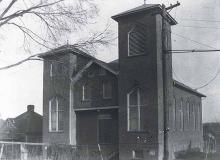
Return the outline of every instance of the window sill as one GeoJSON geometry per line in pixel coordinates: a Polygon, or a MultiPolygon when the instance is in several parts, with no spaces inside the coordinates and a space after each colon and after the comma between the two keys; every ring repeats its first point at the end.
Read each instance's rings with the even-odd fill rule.
{"type": "Polygon", "coordinates": [[[127,130],[127,132],[132,133],[150,133],[147,131],[142,130],[140,131],[131,131],[127,130]]]}
{"type": "Polygon", "coordinates": [[[91,102],[91,99],[86,99],[84,100],[80,100],[83,102],[91,102]]]}
{"type": "Polygon", "coordinates": [[[144,53],[143,54],[133,55],[127,55],[128,58],[131,57],[129,58],[133,57],[146,56],[148,54],[144,53]]]}
{"type": "Polygon", "coordinates": [[[132,160],[140,160],[144,159],[144,157],[142,158],[132,158],[132,160]]]}
{"type": "Polygon", "coordinates": [[[108,100],[112,99],[112,97],[103,97],[104,100],[108,100]]]}
{"type": "Polygon", "coordinates": [[[63,133],[65,131],[62,130],[58,130],[60,131],[49,131],[49,133],[63,133]]]}

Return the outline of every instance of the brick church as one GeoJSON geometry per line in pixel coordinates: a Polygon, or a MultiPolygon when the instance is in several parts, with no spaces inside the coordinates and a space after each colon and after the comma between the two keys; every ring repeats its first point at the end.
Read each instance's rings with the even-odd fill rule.
{"type": "Polygon", "coordinates": [[[202,150],[203,144],[202,115],[202,98],[204,95],[181,83],[173,79],[172,72],[172,54],[166,54],[162,45],[166,45],[167,50],[171,50],[171,26],[177,24],[174,18],[167,12],[162,17],[162,5],[153,5],[145,4],[138,7],[119,14],[112,17],[118,24],[119,59],[108,63],[99,60],[80,50],[68,45],[59,47],[41,55],[44,60],[43,89],[43,142],[49,143],[96,146],[103,148],[111,145],[117,159],[122,160],[134,159],[173,160],[176,152],[192,148],[202,150]],[[163,39],[163,26],[165,23],[167,31],[165,39],[163,39]]]}

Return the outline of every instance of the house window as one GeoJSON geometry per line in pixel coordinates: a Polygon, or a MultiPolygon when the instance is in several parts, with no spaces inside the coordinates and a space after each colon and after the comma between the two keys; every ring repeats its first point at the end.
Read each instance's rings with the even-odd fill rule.
{"type": "Polygon", "coordinates": [[[128,131],[143,131],[144,129],[142,122],[144,121],[143,119],[145,115],[143,111],[143,109],[146,105],[147,104],[146,99],[146,95],[143,90],[139,89],[136,89],[127,94],[127,98],[128,114],[128,131]]]}
{"type": "Polygon", "coordinates": [[[180,126],[179,126],[181,131],[183,131],[184,127],[184,123],[183,112],[183,101],[181,98],[179,112],[180,122],[180,126]]]}
{"type": "Polygon", "coordinates": [[[197,111],[198,115],[198,130],[201,130],[202,126],[202,120],[201,109],[201,105],[202,104],[198,103],[198,113],[197,111]]]}
{"type": "Polygon", "coordinates": [[[189,127],[187,127],[189,130],[190,117],[190,105],[189,101],[187,101],[186,106],[186,121],[187,119],[186,123],[187,121],[187,126],[189,127]]]}
{"type": "Polygon", "coordinates": [[[54,76],[53,75],[53,64],[51,62],[50,67],[50,77],[54,76]]]}
{"type": "Polygon", "coordinates": [[[196,127],[198,127],[195,129],[199,130],[200,128],[200,116],[199,111],[200,113],[199,109],[199,105],[197,105],[196,109],[197,107],[197,113],[196,111],[197,117],[197,123],[196,127]]]}
{"type": "Polygon", "coordinates": [[[142,24],[138,23],[137,25],[128,32],[128,56],[132,56],[145,54],[146,50],[146,45],[147,39],[145,26],[142,24]]]}
{"type": "Polygon", "coordinates": [[[63,102],[62,100],[57,98],[54,98],[49,101],[49,131],[62,131],[63,129],[63,117],[64,119],[63,114],[64,110],[62,109],[64,109],[63,102]]]}
{"type": "Polygon", "coordinates": [[[173,127],[175,131],[176,129],[176,98],[174,96],[173,101],[173,106],[174,104],[173,111],[173,127]]]}
{"type": "Polygon", "coordinates": [[[109,81],[107,81],[103,83],[103,98],[105,99],[108,98],[106,99],[111,98],[112,98],[112,83],[109,81]]]}
{"type": "Polygon", "coordinates": [[[143,150],[134,150],[133,149],[132,154],[133,159],[143,159],[144,158],[144,154],[143,150]]]}
{"type": "Polygon", "coordinates": [[[82,99],[83,101],[87,101],[91,99],[91,88],[89,84],[87,83],[85,83],[82,87],[82,99]]]}
{"type": "Polygon", "coordinates": [[[196,126],[196,119],[195,108],[195,104],[193,104],[192,107],[192,129],[195,130],[196,126]]]}
{"type": "Polygon", "coordinates": [[[196,107],[196,120],[197,120],[196,124],[196,128],[198,131],[201,130],[201,126],[202,120],[200,109],[200,103],[198,103],[196,107]]]}

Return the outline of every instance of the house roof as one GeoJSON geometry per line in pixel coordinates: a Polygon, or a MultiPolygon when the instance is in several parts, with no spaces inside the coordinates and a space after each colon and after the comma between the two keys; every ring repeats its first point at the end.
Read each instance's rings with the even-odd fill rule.
{"type": "Polygon", "coordinates": [[[42,123],[43,117],[39,114],[33,111],[27,111],[22,114],[14,118],[8,118],[4,123],[2,126],[2,131],[3,129],[5,133],[6,132],[9,130],[13,129],[14,131],[15,132],[20,134],[23,133],[42,133],[42,123]],[[10,126],[7,125],[10,123],[10,126]]]}
{"type": "MultiPolygon", "coordinates": [[[[192,93],[197,95],[198,96],[203,97],[207,97],[205,95],[201,93],[194,89],[193,89],[190,87],[182,83],[177,81],[178,80],[173,80],[173,85],[177,87],[185,90],[192,93]]],[[[108,63],[109,65],[110,66],[116,70],[120,69],[119,68],[118,62],[119,64],[118,60],[119,59],[112,61],[108,63]]]]}
{"type": "Polygon", "coordinates": [[[98,64],[100,66],[101,66],[112,73],[116,75],[118,74],[118,69],[114,67],[114,66],[110,64],[97,59],[89,54],[77,48],[73,45],[65,45],[61,46],[57,48],[51,50],[47,52],[43,53],[37,56],[41,58],[46,58],[52,56],[54,56],[60,54],[64,54],[69,53],[76,54],[81,56],[86,57],[92,60],[92,62],[98,64]]]}
{"type": "MultiPolygon", "coordinates": [[[[128,15],[139,13],[148,11],[152,9],[158,9],[162,11],[162,6],[159,4],[144,4],[142,5],[137,7],[126,11],[118,14],[114,16],[112,16],[112,20],[113,19],[117,21],[121,18],[126,16],[130,16],[128,15]]],[[[167,12],[166,13],[166,14],[168,18],[170,21],[171,25],[173,25],[177,24],[177,23],[173,17],[167,12]]]]}
{"type": "Polygon", "coordinates": [[[174,87],[175,86],[179,88],[183,89],[187,91],[197,95],[198,96],[203,97],[207,97],[205,95],[201,93],[194,89],[193,89],[190,87],[182,83],[175,80],[173,80],[174,87]]]}
{"type": "Polygon", "coordinates": [[[118,59],[115,60],[108,63],[108,66],[116,71],[119,71],[119,66],[118,59]]]}
{"type": "Polygon", "coordinates": [[[23,133],[21,132],[32,133],[41,133],[42,131],[42,121],[43,119],[41,115],[33,111],[28,111],[20,115],[13,119],[14,121],[14,123],[17,129],[17,132],[23,133]]]}
{"type": "MultiPolygon", "coordinates": [[[[91,64],[95,63],[109,71],[115,75],[118,75],[119,73],[119,63],[118,59],[115,60],[108,63],[102,61],[97,59],[94,57],[85,52],[80,50],[76,48],[72,45],[66,45],[59,47],[52,50],[48,52],[44,53],[39,56],[41,58],[45,58],[49,56],[53,56],[53,55],[69,53],[69,52],[75,54],[83,56],[88,58],[91,59],[89,67],[91,66],[91,64]]],[[[205,95],[190,87],[182,83],[175,80],[173,80],[173,85],[176,87],[183,89],[196,95],[202,97],[206,97],[205,95]]]]}
{"type": "Polygon", "coordinates": [[[59,54],[63,54],[61,53],[65,54],[69,52],[71,53],[75,53],[82,56],[90,58],[94,58],[94,57],[87,53],[77,48],[73,45],[66,44],[68,45],[63,45],[59,47],[52,49],[51,50],[44,53],[38,55],[38,57],[42,58],[46,58],[50,56],[53,56],[59,54]]]}

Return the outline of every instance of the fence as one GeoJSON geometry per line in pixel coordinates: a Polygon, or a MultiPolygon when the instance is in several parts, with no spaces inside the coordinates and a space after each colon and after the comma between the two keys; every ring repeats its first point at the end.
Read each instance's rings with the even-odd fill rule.
{"type": "Polygon", "coordinates": [[[118,156],[118,150],[117,145],[98,145],[100,144],[94,145],[76,145],[78,146],[61,144],[59,145],[51,145],[39,143],[33,143],[11,142],[0,142],[0,160],[116,160],[118,156]]]}

